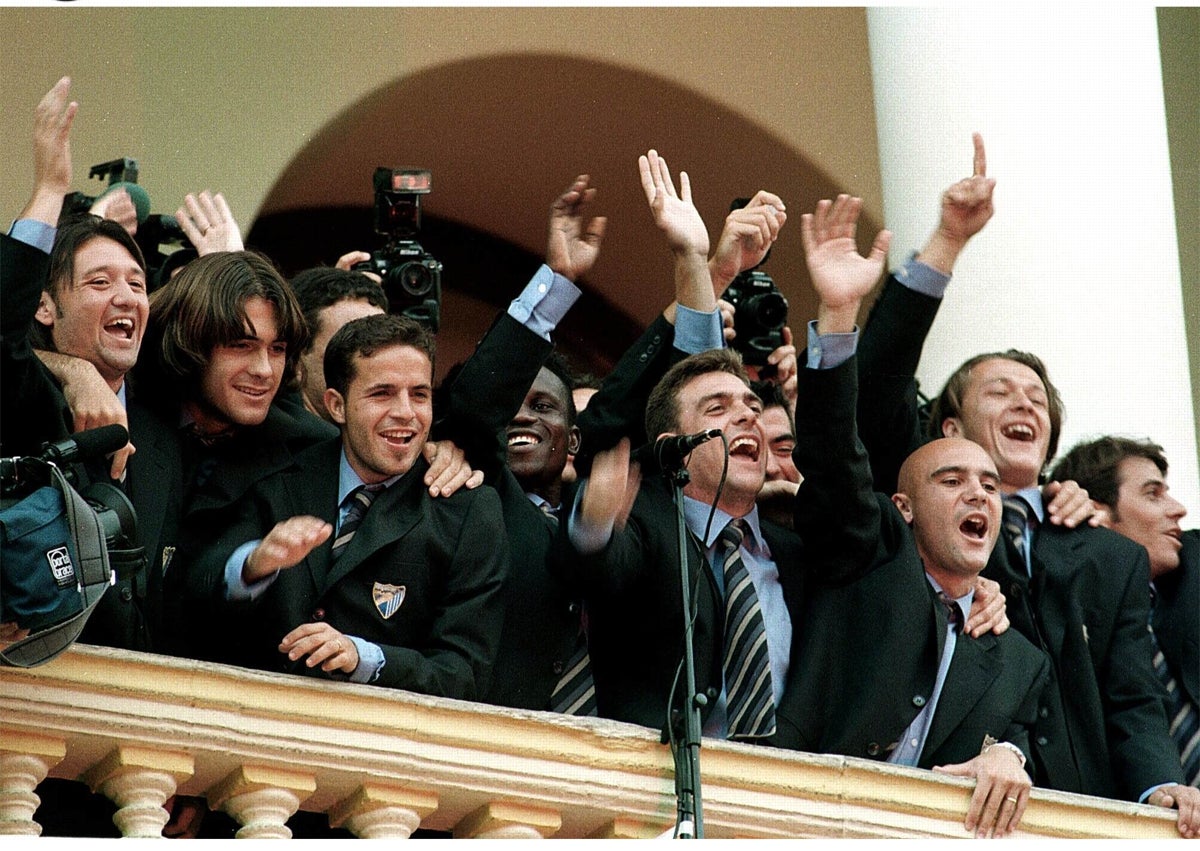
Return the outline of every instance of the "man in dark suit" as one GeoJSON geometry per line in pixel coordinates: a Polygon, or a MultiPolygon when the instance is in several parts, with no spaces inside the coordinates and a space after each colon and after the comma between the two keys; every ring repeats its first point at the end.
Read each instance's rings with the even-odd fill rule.
{"type": "Polygon", "coordinates": [[[1195,787],[1200,781],[1200,656],[1196,650],[1200,640],[1200,590],[1196,548],[1200,530],[1183,533],[1180,523],[1187,509],[1170,495],[1166,478],[1169,465],[1161,447],[1151,442],[1116,436],[1107,436],[1075,445],[1056,465],[1051,475],[1054,480],[1073,479],[1085,487],[1100,510],[1103,525],[1144,546],[1150,559],[1152,613],[1151,625],[1154,669],[1167,691],[1167,708],[1171,733],[1179,749],[1186,783],[1195,787]]]}
{"type": "Polygon", "coordinates": [[[0,347],[4,419],[0,437],[3,455],[37,455],[43,442],[63,440],[88,423],[69,409],[63,385],[35,353],[77,372],[86,370],[114,400],[138,450],[131,458],[124,450],[112,462],[97,458],[75,466],[79,487],[117,480],[137,512],[137,543],[146,549],[147,562],[139,569],[121,573],[87,622],[80,641],[139,650],[158,649],[161,637],[162,605],[161,577],[174,541],[178,497],[171,484],[179,477],[179,457],[169,432],[136,400],[125,379],[137,359],[148,318],[145,267],[139,247],[119,223],[91,215],[57,225],[72,173],[69,138],[76,105],[68,102],[70,79],[62,78],[41,101],[35,115],[35,188],[29,203],[16,220],[12,233],[1,236],[0,347]]]}
{"type": "MultiPolygon", "coordinates": [[[[1000,583],[1014,627],[1052,658],[1052,678],[1039,711],[1033,744],[1039,785],[1178,808],[1181,835],[1200,835],[1200,796],[1177,783],[1182,777],[1152,669],[1147,631],[1149,566],[1144,551],[1105,529],[1071,527],[1092,511],[1083,491],[1056,482],[1039,489],[1043,468],[1055,452],[1063,408],[1039,358],[1012,350],[972,357],[951,377],[933,407],[928,427],[929,436],[959,436],[979,442],[996,464],[1005,497],[1019,497],[1023,503],[1006,501],[1006,522],[1014,531],[997,546],[983,575],[1000,583]]],[[[863,385],[857,419],[879,488],[894,480],[896,463],[924,439],[916,405],[915,368],[955,257],[990,217],[993,181],[987,177],[981,139],[976,136],[975,174],[943,195],[941,224],[925,250],[900,278],[888,281],[864,328],[859,367],[863,385]],[[913,279],[936,277],[939,289],[932,294],[913,279]]]]}
{"type": "Polygon", "coordinates": [[[904,464],[899,491],[892,499],[872,492],[870,467],[855,428],[857,384],[854,322],[860,302],[881,272],[888,236],[881,234],[871,259],[859,258],[853,233],[860,202],[843,196],[801,219],[806,255],[821,307],[810,329],[810,367],[800,372],[793,459],[804,480],[794,503],[796,527],[804,540],[807,571],[826,584],[809,583],[805,598],[796,602],[797,628],[787,689],[779,708],[775,745],[818,752],[832,752],[942,770],[978,780],[965,826],[982,834],[1005,834],[1019,823],[1032,782],[1022,769],[1029,749],[1028,734],[1049,663],[1017,634],[982,632],[976,639],[963,631],[978,579],[999,532],[999,475],[982,449],[966,441],[940,441],[913,454],[904,464]],[[842,342],[849,351],[843,359],[836,353],[842,342]]]}
{"type": "Polygon", "coordinates": [[[189,574],[199,606],[207,600],[235,615],[231,628],[237,663],[276,670],[292,670],[464,699],[476,699],[485,690],[503,619],[498,597],[507,565],[507,551],[494,545],[505,533],[496,494],[489,488],[462,491],[449,498],[433,499],[425,490],[422,452],[432,420],[432,336],[415,321],[388,315],[374,315],[350,322],[334,335],[325,354],[326,404],[342,434],[298,454],[291,466],[256,483],[237,507],[238,519],[201,557],[198,568],[189,574]]]}

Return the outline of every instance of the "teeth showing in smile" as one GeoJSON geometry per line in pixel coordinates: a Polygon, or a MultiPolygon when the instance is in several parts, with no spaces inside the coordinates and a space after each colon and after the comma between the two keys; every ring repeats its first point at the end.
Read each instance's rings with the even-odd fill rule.
{"type": "Polygon", "coordinates": [[[744,436],[735,439],[730,443],[729,450],[730,455],[738,454],[747,456],[756,460],[758,456],[759,448],[758,441],[754,438],[748,436],[744,436]]]}
{"type": "Polygon", "coordinates": [[[121,334],[127,337],[131,337],[133,332],[133,321],[127,318],[114,320],[114,321],[105,326],[107,330],[121,334]]]}
{"type": "Polygon", "coordinates": [[[509,437],[507,445],[510,447],[516,447],[540,444],[541,440],[537,436],[529,434],[517,434],[509,437]]]}
{"type": "Polygon", "coordinates": [[[987,524],[986,520],[978,516],[973,516],[965,519],[960,525],[960,530],[965,534],[970,537],[978,539],[982,539],[986,536],[987,528],[987,524]]]}
{"type": "Polygon", "coordinates": [[[1001,433],[1006,437],[1021,441],[1034,441],[1034,430],[1025,424],[1014,424],[1004,428],[1001,433]]]}
{"type": "Polygon", "coordinates": [[[406,444],[410,442],[414,436],[414,432],[408,431],[402,432],[388,432],[381,434],[388,442],[398,442],[406,444]]]}

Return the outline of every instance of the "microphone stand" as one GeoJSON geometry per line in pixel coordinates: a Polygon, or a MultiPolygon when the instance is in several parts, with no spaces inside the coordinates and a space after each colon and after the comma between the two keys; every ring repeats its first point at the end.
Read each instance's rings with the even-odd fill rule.
{"type": "MultiPolygon", "coordinates": [[[[704,838],[699,757],[701,742],[701,709],[708,702],[705,695],[697,694],[693,645],[694,620],[692,615],[687,564],[687,539],[683,497],[683,489],[689,480],[689,473],[681,467],[676,470],[663,468],[663,473],[673,485],[673,493],[676,510],[682,611],[684,623],[684,659],[685,679],[683,731],[682,746],[675,749],[674,757],[677,797],[677,818],[675,838],[704,838]]],[[[672,709],[668,705],[668,725],[673,725],[672,709]]]]}

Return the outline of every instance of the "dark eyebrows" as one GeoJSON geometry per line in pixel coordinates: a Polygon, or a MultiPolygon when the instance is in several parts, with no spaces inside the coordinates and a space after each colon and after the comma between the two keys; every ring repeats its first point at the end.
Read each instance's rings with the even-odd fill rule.
{"type": "MultiPolygon", "coordinates": [[[[929,479],[934,481],[947,474],[956,474],[962,476],[969,475],[970,471],[967,467],[960,465],[947,465],[936,469],[930,474],[929,479]]],[[[980,478],[990,480],[999,483],[1000,478],[997,472],[989,469],[984,469],[979,471],[980,478]]]]}

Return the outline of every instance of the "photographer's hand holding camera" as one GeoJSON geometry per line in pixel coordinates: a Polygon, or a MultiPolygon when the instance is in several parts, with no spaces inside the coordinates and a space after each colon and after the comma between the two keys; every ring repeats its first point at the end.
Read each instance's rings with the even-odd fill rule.
{"type": "Polygon", "coordinates": [[[780,197],[761,189],[745,206],[731,211],[727,216],[723,230],[709,264],[714,290],[721,294],[737,276],[754,268],[762,263],[787,219],[784,203],[780,197]]]}

